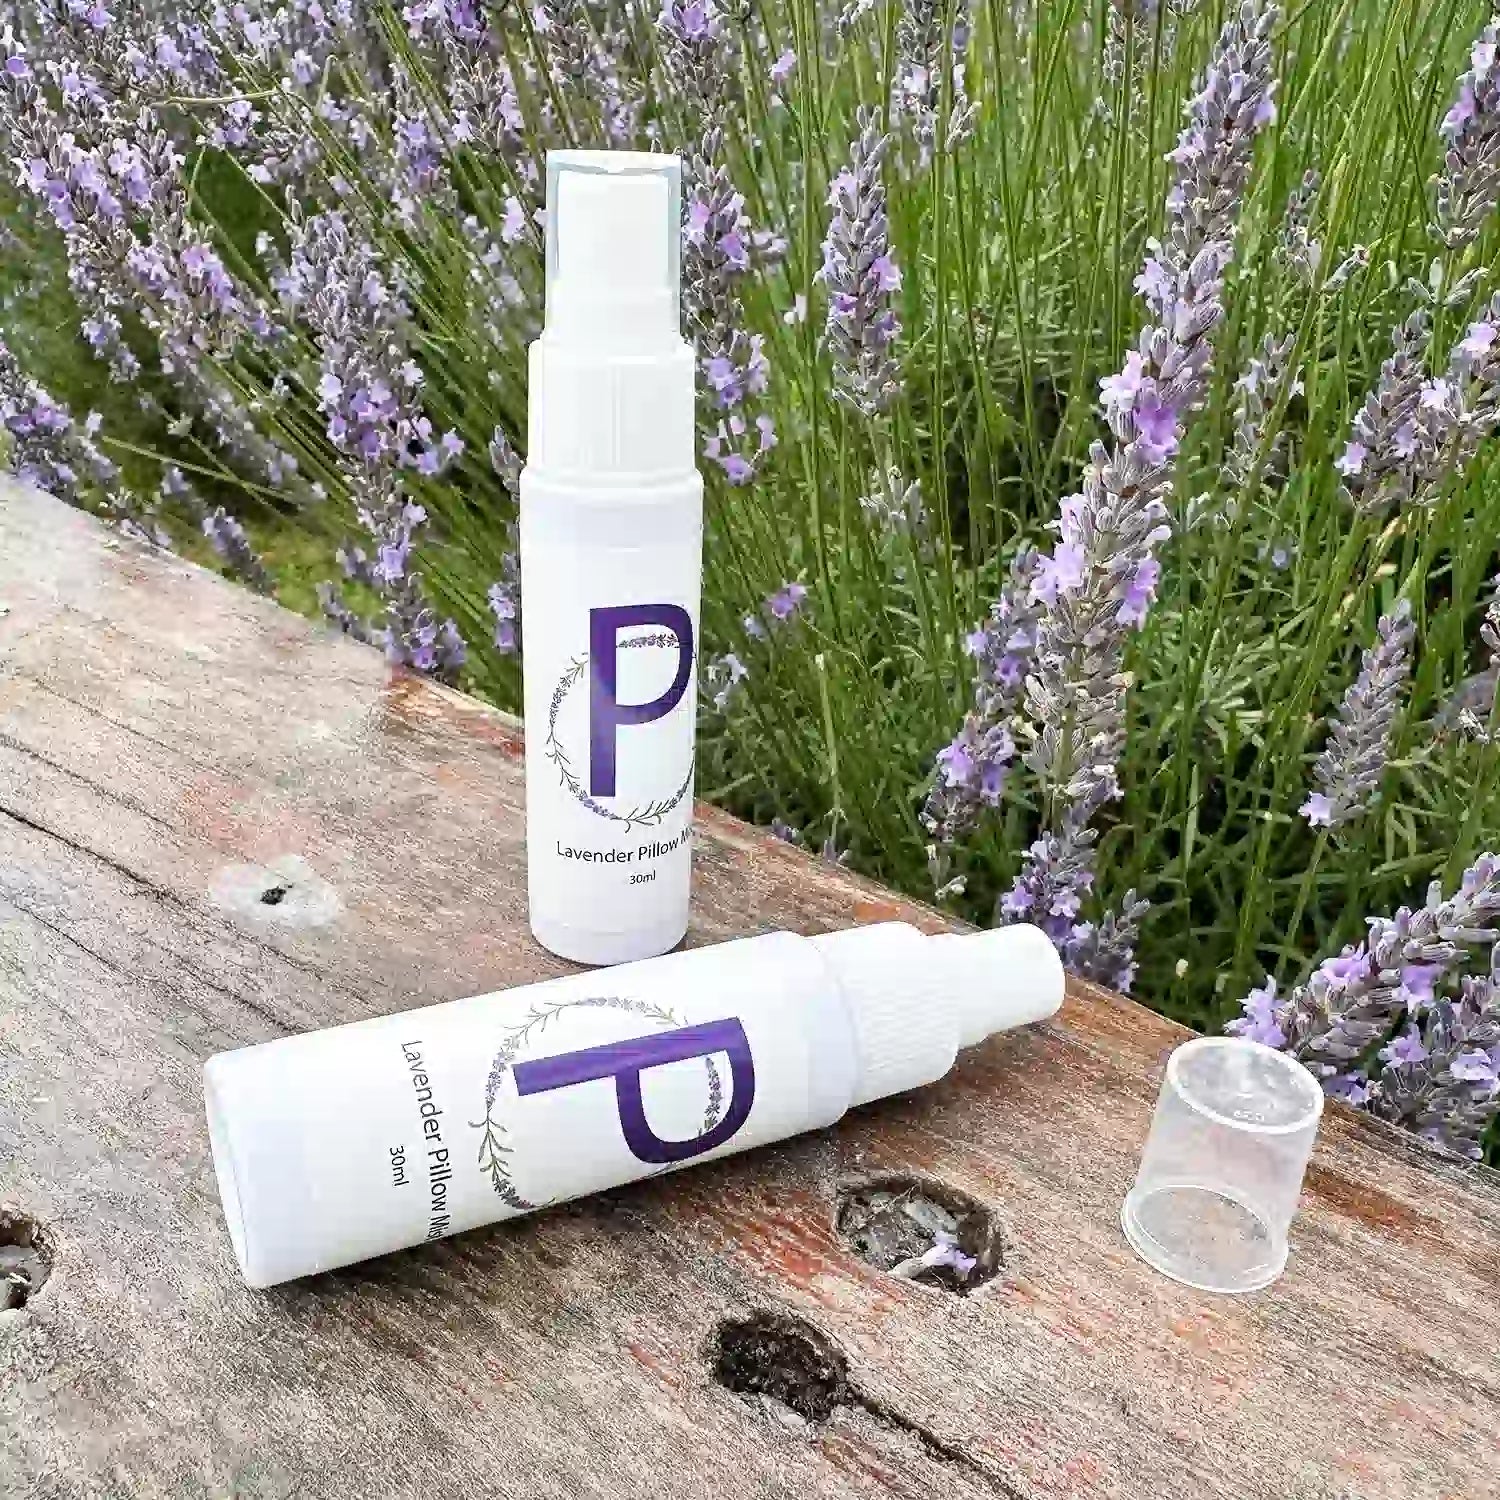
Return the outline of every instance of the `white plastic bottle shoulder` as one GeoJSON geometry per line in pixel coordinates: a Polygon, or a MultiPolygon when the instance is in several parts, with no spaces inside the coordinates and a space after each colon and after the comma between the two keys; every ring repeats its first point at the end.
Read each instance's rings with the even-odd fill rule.
{"type": "Polygon", "coordinates": [[[521,477],[520,513],[529,911],[533,934],[549,950],[582,963],[612,964],[664,953],[686,932],[690,887],[703,485],[694,465],[694,355],[679,330],[680,167],[676,157],[618,152],[559,151],[548,156],[547,305],[544,331],[530,351],[529,461],[521,477]]]}
{"type": "Polygon", "coordinates": [[[1062,967],[1046,935],[1031,926],[932,938],[905,924],[883,924],[810,938],[776,933],[370,1020],[217,1055],[205,1065],[206,1106],[216,1172],[233,1247],[247,1282],[263,1287],[422,1243],[602,1189],[832,1124],[851,1106],[934,1082],[950,1069],[957,1051],[1001,1030],[1052,1015],[1063,997],[1062,967]]]}

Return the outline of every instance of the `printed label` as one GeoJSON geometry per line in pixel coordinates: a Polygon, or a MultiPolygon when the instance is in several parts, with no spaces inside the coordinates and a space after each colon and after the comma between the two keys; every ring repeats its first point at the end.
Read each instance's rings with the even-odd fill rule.
{"type": "Polygon", "coordinates": [[[683,579],[697,583],[697,536],[680,549],[609,553],[567,559],[541,549],[528,555],[524,622],[527,738],[528,860],[532,901],[552,920],[626,931],[650,914],[685,906],[688,891],[693,797],[697,596],[681,593],[683,579]],[[536,579],[566,579],[562,590],[533,584],[536,579]]]}
{"type": "Polygon", "coordinates": [[[782,1138],[807,1124],[810,1062],[801,998],[822,973],[796,940],[780,934],[757,940],[739,975],[727,977],[713,949],[673,956],[671,988],[650,984],[652,964],[644,964],[636,993],[609,993],[605,975],[581,974],[510,996],[482,997],[391,1020],[380,1048],[401,1077],[392,1139],[350,1143],[401,1224],[400,1243],[436,1238],[709,1157],[782,1138]],[[403,1166],[396,1182],[391,1163],[399,1152],[403,1166]]]}

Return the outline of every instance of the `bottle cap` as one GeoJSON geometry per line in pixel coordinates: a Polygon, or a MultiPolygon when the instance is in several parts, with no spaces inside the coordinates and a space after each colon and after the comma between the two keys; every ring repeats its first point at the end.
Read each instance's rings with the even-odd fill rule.
{"type": "Polygon", "coordinates": [[[530,346],[527,475],[639,488],[663,476],[692,477],[695,454],[695,352],[680,334],[681,167],[678,157],[640,152],[559,150],[547,157],[546,308],[543,335],[530,346]]]}
{"type": "Polygon", "coordinates": [[[957,1052],[998,1032],[1054,1015],[1064,996],[1064,970],[1054,946],[1039,928],[1021,925],[957,934],[926,935],[903,923],[886,923],[827,934],[812,938],[845,996],[856,1040],[859,1066],[852,1106],[934,1082],[952,1067],[957,1052]]]}
{"type": "Polygon", "coordinates": [[[680,335],[679,302],[681,217],[681,169],[678,157],[640,152],[561,150],[548,153],[546,327],[549,337],[563,340],[576,335],[595,349],[608,344],[645,352],[674,342],[680,335]]]}
{"type": "Polygon", "coordinates": [[[1154,1268],[1173,1279],[1209,1292],[1242,1293],[1261,1289],[1279,1277],[1287,1260],[1289,1229],[1323,1109],[1324,1093],[1316,1078],[1298,1061],[1258,1042],[1232,1037],[1198,1037],[1180,1046],[1170,1056],[1137,1178],[1122,1207],[1122,1228],[1132,1247],[1154,1268]]]}

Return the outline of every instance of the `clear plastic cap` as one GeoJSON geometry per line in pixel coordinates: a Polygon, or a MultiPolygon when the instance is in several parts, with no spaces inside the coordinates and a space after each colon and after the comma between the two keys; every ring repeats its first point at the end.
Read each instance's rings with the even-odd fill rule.
{"type": "Polygon", "coordinates": [[[1203,1037],[1182,1044],[1169,1058],[1150,1132],[1135,1182],[1122,1207],[1122,1228],[1131,1245],[1155,1270],[1205,1292],[1248,1293],[1267,1286],[1283,1272],[1288,1252],[1288,1233],[1323,1109],[1324,1094],[1316,1078],[1296,1060],[1259,1043],[1232,1037],[1203,1037]]]}
{"type": "Polygon", "coordinates": [[[620,151],[561,150],[549,152],[547,162],[546,281],[546,327],[549,337],[646,351],[680,338],[681,166],[676,156],[620,151]]]}

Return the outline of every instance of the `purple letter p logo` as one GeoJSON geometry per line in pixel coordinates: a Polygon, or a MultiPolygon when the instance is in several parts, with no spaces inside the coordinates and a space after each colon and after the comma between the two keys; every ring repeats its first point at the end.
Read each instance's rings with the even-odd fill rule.
{"type": "Polygon", "coordinates": [[[672,604],[642,604],[591,609],[590,614],[591,697],[590,702],[590,794],[596,797],[613,797],[616,790],[616,730],[623,725],[641,725],[665,717],[682,699],[691,675],[694,647],[692,622],[686,611],[672,604]],[[644,704],[619,704],[617,686],[617,639],[619,630],[642,625],[659,625],[673,632],[678,642],[678,667],[673,682],[661,696],[644,704]]]}
{"type": "Polygon", "coordinates": [[[653,1164],[672,1164],[712,1151],[730,1139],[747,1120],[754,1099],[755,1077],[752,1055],[741,1021],[731,1017],[516,1064],[513,1071],[518,1096],[523,1097],[613,1076],[622,1131],[628,1148],[639,1160],[653,1164]],[[731,1075],[730,1104],[722,1119],[698,1136],[669,1142],[657,1136],[646,1119],[642,1095],[641,1074],[648,1068],[695,1058],[710,1057],[718,1052],[728,1055],[731,1075]]]}

